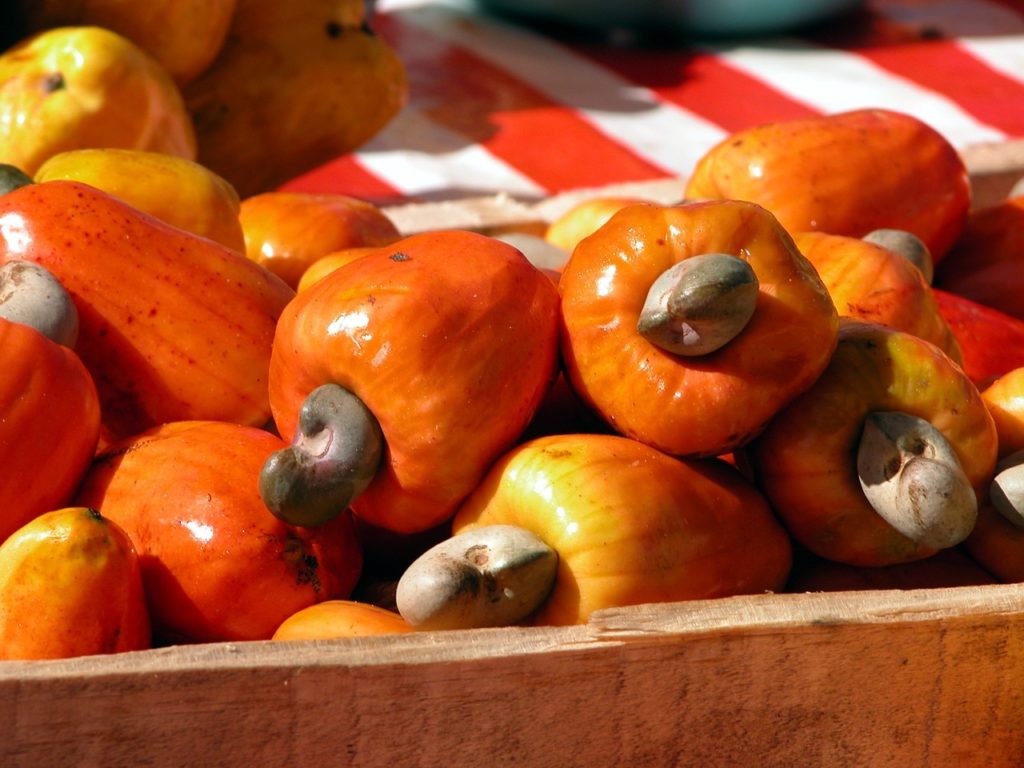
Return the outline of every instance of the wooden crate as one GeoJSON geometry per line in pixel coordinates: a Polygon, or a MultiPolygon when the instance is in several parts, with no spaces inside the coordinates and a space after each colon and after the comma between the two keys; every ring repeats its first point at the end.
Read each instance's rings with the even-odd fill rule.
{"type": "MultiPolygon", "coordinates": [[[[1024,765],[1024,584],[932,589],[882,590],[751,596],[600,611],[585,626],[425,633],[334,641],[219,643],[50,662],[0,663],[0,767],[69,766],[244,766],[357,766],[369,768],[440,766],[631,768],[681,766],[972,768],[1024,765]]],[[[682,183],[673,181],[585,191],[537,202],[493,198],[426,204],[388,210],[407,233],[440,226],[535,231],[582,195],[633,191],[668,203],[679,196],[682,183]]],[[[978,206],[1001,199],[1024,173],[1024,143],[965,150],[978,206]]]]}

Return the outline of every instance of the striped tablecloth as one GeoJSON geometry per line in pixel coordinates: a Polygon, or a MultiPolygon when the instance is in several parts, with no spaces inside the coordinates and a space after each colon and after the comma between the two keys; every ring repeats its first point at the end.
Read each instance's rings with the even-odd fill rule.
{"type": "Polygon", "coordinates": [[[573,189],[683,177],[710,146],[733,131],[760,123],[872,106],[909,112],[929,123],[959,148],[1024,137],[1024,0],[867,0],[864,9],[795,36],[635,46],[544,32],[481,12],[470,0],[379,0],[372,26],[399,51],[410,76],[410,102],[383,132],[355,153],[337,159],[289,183],[290,189],[350,194],[382,205],[503,193],[530,201],[573,189]]]}

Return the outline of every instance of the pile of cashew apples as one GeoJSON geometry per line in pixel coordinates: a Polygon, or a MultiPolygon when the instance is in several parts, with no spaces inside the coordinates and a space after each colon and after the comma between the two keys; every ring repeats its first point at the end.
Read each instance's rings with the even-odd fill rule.
{"type": "Polygon", "coordinates": [[[976,206],[964,162],[944,137],[909,114],[871,109],[748,128],[729,137],[702,156],[670,205],[640,198],[590,196],[532,232],[441,229],[403,235],[380,207],[343,195],[271,190],[240,197],[231,184],[198,162],[142,150],[80,149],[57,154],[31,173],[8,163],[0,171],[0,659],[64,658],[194,643],[271,640],[283,642],[416,632],[582,624],[605,608],[786,592],[951,586],[1024,581],[1024,192],[987,207],[976,206]]]}

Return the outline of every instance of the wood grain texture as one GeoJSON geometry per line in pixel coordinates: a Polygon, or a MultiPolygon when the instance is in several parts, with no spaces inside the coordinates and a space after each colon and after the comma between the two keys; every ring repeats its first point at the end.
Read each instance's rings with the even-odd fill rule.
{"type": "Polygon", "coordinates": [[[1024,763],[1024,585],[925,590],[767,595],[600,611],[587,626],[432,633],[318,642],[215,644],[64,661],[0,664],[0,764],[7,766],[246,766],[279,765],[422,766],[749,766],[901,766],[1016,767],[1024,763]]]}

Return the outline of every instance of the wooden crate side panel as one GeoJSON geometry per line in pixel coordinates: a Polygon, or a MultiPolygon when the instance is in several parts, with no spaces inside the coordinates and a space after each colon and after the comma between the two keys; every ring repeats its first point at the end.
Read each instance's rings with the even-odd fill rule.
{"type": "Polygon", "coordinates": [[[74,765],[134,766],[239,765],[455,766],[460,765],[621,768],[625,766],[842,766],[1015,767],[1024,764],[1024,618],[1019,591],[996,588],[910,592],[783,596],[644,607],[602,614],[586,628],[444,633],[319,643],[213,645],[136,655],[139,660],[98,658],[32,665],[28,676],[0,666],[1,763],[5,766],[74,765]]]}

